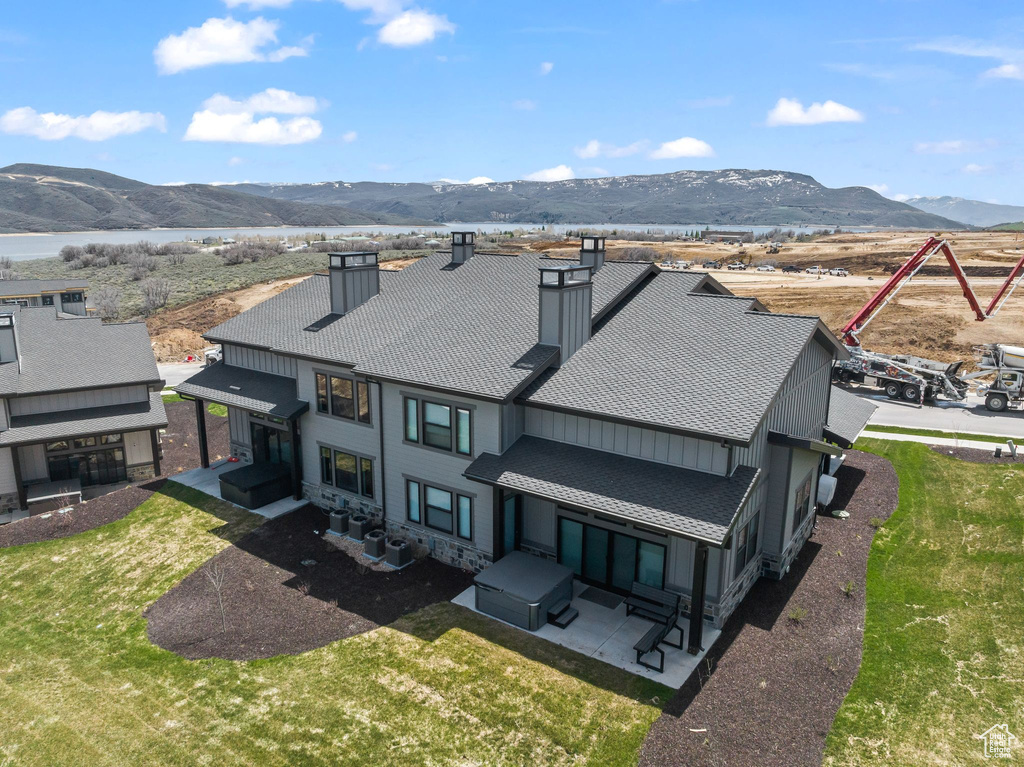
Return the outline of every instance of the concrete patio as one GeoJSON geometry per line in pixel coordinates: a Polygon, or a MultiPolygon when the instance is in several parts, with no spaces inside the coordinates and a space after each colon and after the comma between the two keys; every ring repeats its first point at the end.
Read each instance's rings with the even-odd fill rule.
{"type": "MultiPolygon", "coordinates": [[[[170,480],[198,490],[219,499],[224,500],[221,494],[220,485],[220,475],[228,471],[238,468],[244,464],[225,460],[212,464],[209,469],[198,468],[167,477],[170,480]]],[[[268,519],[274,519],[304,506],[309,502],[304,499],[296,500],[289,496],[256,509],[248,510],[268,519]]]]}
{"type": "MultiPolygon", "coordinates": [[[[636,664],[633,646],[651,627],[651,622],[637,616],[626,616],[626,606],[624,602],[612,609],[579,597],[589,587],[577,580],[574,584],[574,597],[571,604],[579,611],[579,616],[564,630],[547,623],[534,633],[519,629],[585,655],[595,658],[636,675],[652,679],[674,689],[681,687],[701,662],[709,649],[721,632],[705,622],[703,636],[704,651],[694,656],[663,643],[662,648],[665,654],[665,671],[661,673],[636,664]]],[[[475,606],[475,590],[472,586],[451,601],[485,616],[475,606]]],[[[657,662],[657,653],[645,657],[648,662],[657,662]]],[[[680,619],[684,632],[688,629],[688,620],[680,619]]],[[[675,640],[678,632],[673,631],[670,639],[675,640]]],[[[488,615],[493,620],[500,620],[488,615]]]]}

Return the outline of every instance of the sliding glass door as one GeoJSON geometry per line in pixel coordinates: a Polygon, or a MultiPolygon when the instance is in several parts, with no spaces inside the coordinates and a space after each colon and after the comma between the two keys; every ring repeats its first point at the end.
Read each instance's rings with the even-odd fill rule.
{"type": "Polygon", "coordinates": [[[666,546],[604,528],[563,517],[558,517],[558,562],[571,569],[584,581],[619,592],[628,592],[635,580],[657,588],[663,588],[666,562],[666,546]]]}

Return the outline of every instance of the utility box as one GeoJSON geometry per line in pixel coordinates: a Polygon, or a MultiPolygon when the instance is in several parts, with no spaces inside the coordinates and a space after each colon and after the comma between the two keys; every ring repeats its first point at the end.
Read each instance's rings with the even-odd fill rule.
{"type": "Polygon", "coordinates": [[[366,533],[364,539],[364,554],[373,559],[379,560],[385,556],[386,533],[380,529],[375,529],[366,533]]]}
{"type": "Polygon", "coordinates": [[[385,563],[397,569],[403,568],[412,563],[412,547],[408,542],[400,539],[392,539],[387,542],[386,546],[385,563]]]}
{"type": "Polygon", "coordinates": [[[350,517],[349,522],[348,536],[357,541],[362,541],[366,535],[373,527],[373,523],[370,517],[362,514],[358,514],[350,517]]]}
{"type": "Polygon", "coordinates": [[[337,535],[347,535],[349,530],[350,511],[342,510],[335,510],[330,513],[330,533],[337,535]]]}

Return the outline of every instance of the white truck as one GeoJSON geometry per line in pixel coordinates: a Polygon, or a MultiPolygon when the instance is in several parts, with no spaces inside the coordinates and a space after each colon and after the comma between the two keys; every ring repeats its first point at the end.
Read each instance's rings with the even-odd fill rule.
{"type": "Polygon", "coordinates": [[[994,412],[1002,412],[1012,408],[1019,409],[1024,408],[1024,347],[1001,344],[988,344],[974,348],[978,364],[978,370],[965,376],[967,380],[978,379],[993,376],[992,382],[979,387],[978,393],[984,397],[986,408],[994,412]]]}

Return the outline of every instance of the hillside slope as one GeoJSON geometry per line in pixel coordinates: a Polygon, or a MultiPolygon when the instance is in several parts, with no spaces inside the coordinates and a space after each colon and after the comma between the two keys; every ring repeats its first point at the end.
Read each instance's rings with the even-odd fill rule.
{"type": "Polygon", "coordinates": [[[337,205],[315,205],[248,194],[234,188],[196,184],[180,186],[156,186],[95,170],[15,163],[0,170],[0,232],[42,232],[120,229],[242,227],[287,225],[316,227],[322,226],[405,223],[403,219],[380,213],[353,211],[337,205]]]}
{"type": "Polygon", "coordinates": [[[920,197],[908,199],[907,204],[932,214],[951,218],[974,226],[985,227],[994,226],[1002,223],[1024,221],[1024,206],[1004,205],[948,196],[920,197]]]}
{"type": "Polygon", "coordinates": [[[547,182],[524,181],[496,182],[478,185],[410,184],[335,181],[310,184],[246,184],[233,187],[250,194],[312,204],[336,204],[360,211],[452,222],[507,221],[511,223],[584,223],[782,225],[797,224],[831,226],[888,226],[904,228],[941,229],[963,228],[958,222],[888,199],[865,187],[827,188],[808,175],[773,170],[724,170],[716,171],[683,171],[660,175],[642,175],[547,182]]]}

